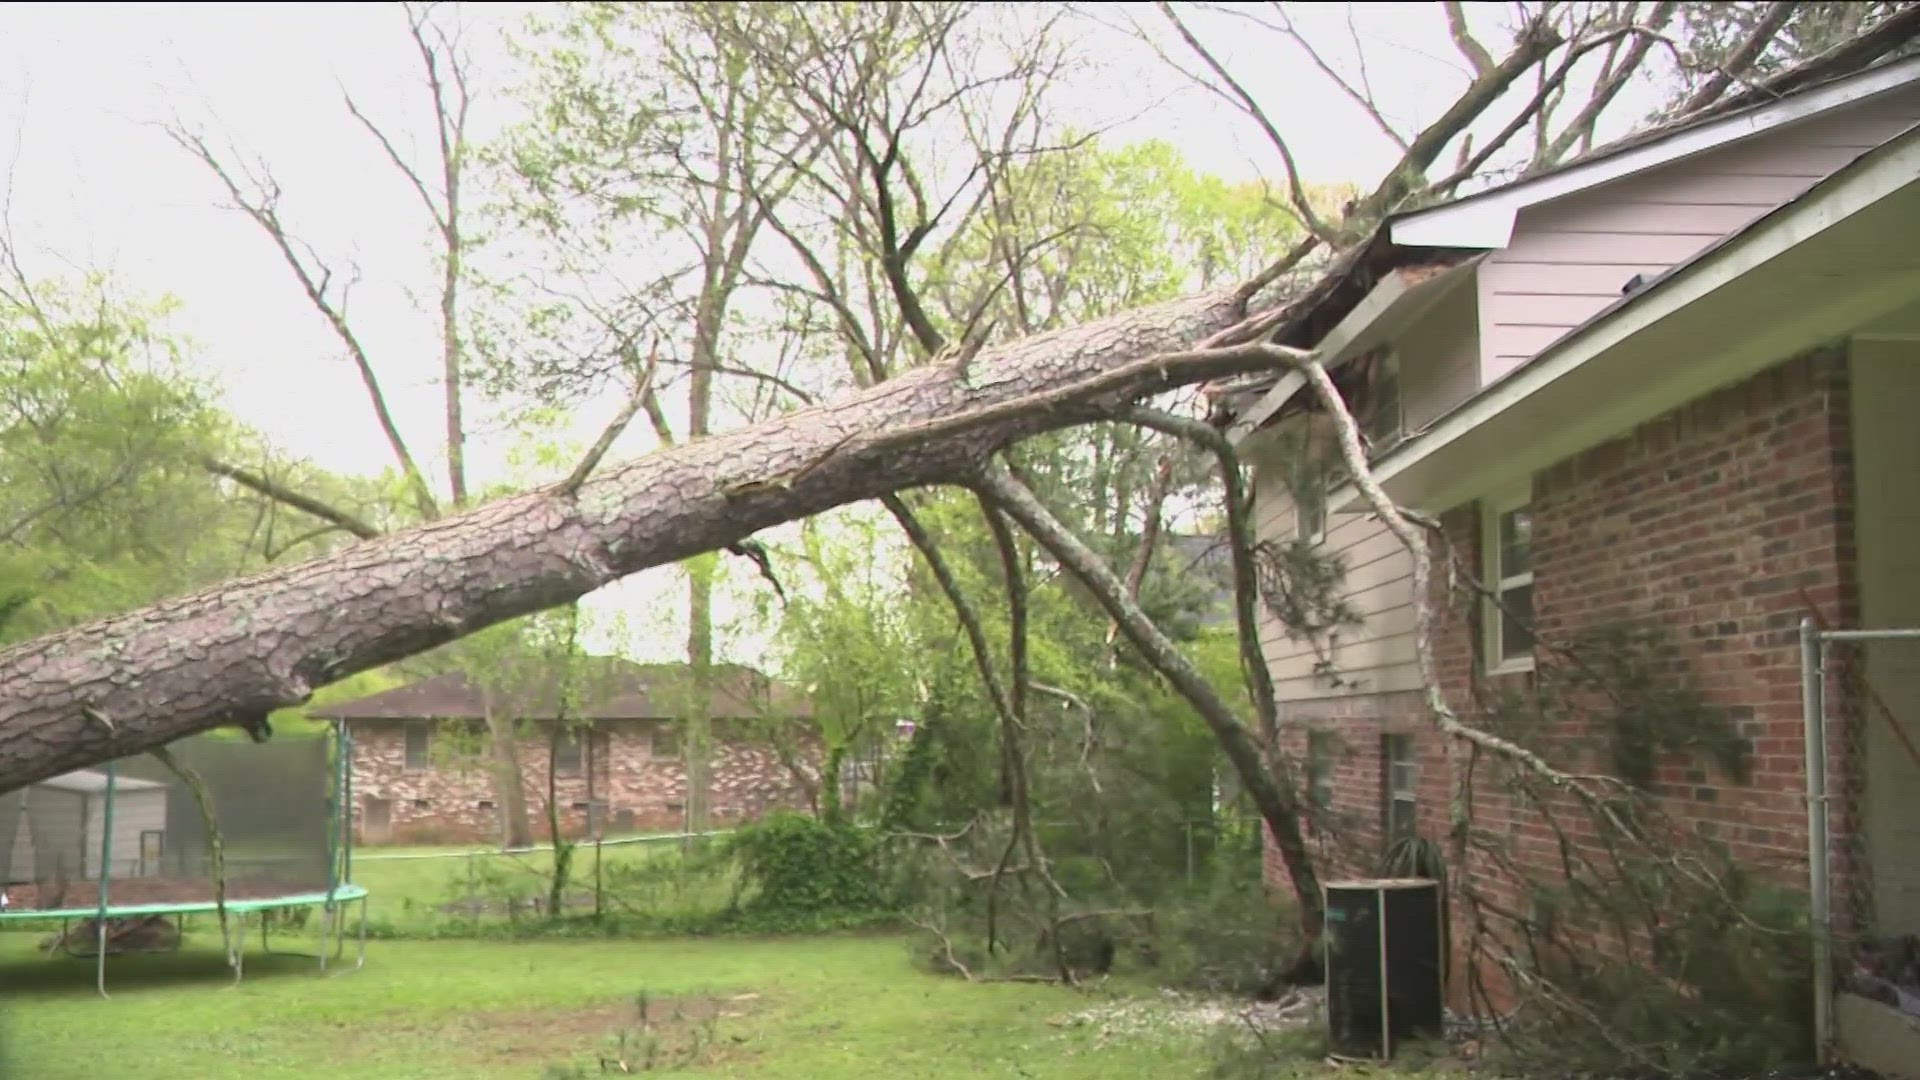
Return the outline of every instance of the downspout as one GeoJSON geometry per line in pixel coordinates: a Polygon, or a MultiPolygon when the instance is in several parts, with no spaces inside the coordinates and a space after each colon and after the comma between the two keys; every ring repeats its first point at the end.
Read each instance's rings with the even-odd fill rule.
{"type": "Polygon", "coordinates": [[[1833,975],[1831,936],[1826,738],[1824,707],[1824,644],[1812,617],[1803,617],[1800,627],[1808,834],[1810,931],[1811,935],[1815,1048],[1817,1063],[1824,1065],[1830,1060],[1833,1011],[1833,975]]]}

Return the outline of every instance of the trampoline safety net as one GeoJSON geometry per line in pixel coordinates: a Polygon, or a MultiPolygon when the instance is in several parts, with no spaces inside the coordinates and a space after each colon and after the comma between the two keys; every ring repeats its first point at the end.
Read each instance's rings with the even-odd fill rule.
{"type": "MultiPolygon", "coordinates": [[[[0,883],[10,912],[99,907],[103,885],[109,907],[157,904],[213,903],[215,896],[213,861],[202,811],[191,787],[158,758],[142,755],[57,776],[0,796],[0,883]]],[[[277,734],[269,743],[204,735],[171,744],[172,756],[199,776],[209,794],[222,840],[228,902],[326,891],[336,839],[331,820],[332,738],[277,734]]]]}

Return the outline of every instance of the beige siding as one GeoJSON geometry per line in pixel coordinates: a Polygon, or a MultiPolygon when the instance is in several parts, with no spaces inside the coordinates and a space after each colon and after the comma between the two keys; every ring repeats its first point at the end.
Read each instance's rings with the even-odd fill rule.
{"type": "Polygon", "coordinates": [[[1685,260],[1809,189],[1813,184],[1920,121],[1920,87],[1908,87],[1840,111],[1521,212],[1510,245],[1490,256],[1478,273],[1479,317],[1483,341],[1480,378],[1482,386],[1520,365],[1567,332],[1618,300],[1626,283],[1637,274],[1655,275],[1685,260]]]}
{"type": "MultiPolygon", "coordinates": [[[[1317,643],[1291,637],[1271,618],[1262,626],[1263,646],[1282,701],[1419,688],[1413,645],[1413,611],[1410,600],[1410,559],[1385,526],[1369,514],[1332,514],[1320,551],[1344,562],[1344,597],[1361,621],[1317,643]],[[1343,685],[1334,686],[1314,669],[1321,660],[1329,661],[1343,685]]],[[[1472,395],[1479,372],[1477,293],[1469,283],[1438,299],[1397,342],[1406,427],[1416,432],[1472,395]]],[[[1275,449],[1278,439],[1271,434],[1260,438],[1255,454],[1256,525],[1262,537],[1290,537],[1297,531],[1293,505],[1275,449]]],[[[1283,428],[1295,438],[1302,431],[1296,418],[1283,428]]]]}
{"type": "Polygon", "coordinates": [[[1410,431],[1418,431],[1472,395],[1479,386],[1478,299],[1475,287],[1467,282],[1439,300],[1396,344],[1399,355],[1405,424],[1410,431]]]}
{"type": "MultiPolygon", "coordinates": [[[[1312,643],[1291,636],[1263,610],[1262,643],[1281,701],[1416,688],[1419,682],[1412,646],[1413,614],[1410,602],[1410,566],[1406,555],[1382,524],[1367,514],[1337,514],[1330,517],[1322,551],[1339,556],[1346,568],[1344,596],[1361,619],[1360,625],[1340,630],[1317,651],[1312,643]],[[1322,656],[1331,661],[1344,685],[1336,687],[1314,670],[1322,656]]],[[[1256,521],[1261,537],[1283,538],[1295,534],[1295,519],[1291,496],[1283,480],[1284,466],[1274,454],[1274,439],[1262,436],[1252,454],[1255,463],[1256,521]]]]}

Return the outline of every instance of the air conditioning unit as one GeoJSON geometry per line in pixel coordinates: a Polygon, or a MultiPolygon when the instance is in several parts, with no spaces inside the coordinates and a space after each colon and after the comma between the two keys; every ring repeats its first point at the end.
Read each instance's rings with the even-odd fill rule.
{"type": "Polygon", "coordinates": [[[1328,883],[1325,888],[1326,999],[1329,1051],[1336,1058],[1389,1059],[1403,1041],[1443,1036],[1443,925],[1439,882],[1426,879],[1378,879],[1328,883]]]}

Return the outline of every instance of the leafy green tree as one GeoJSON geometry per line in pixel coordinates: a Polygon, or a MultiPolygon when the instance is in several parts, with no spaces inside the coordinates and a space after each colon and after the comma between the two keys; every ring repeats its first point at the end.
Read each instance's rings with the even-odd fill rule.
{"type": "Polygon", "coordinates": [[[239,451],[258,439],[218,407],[214,395],[166,330],[170,304],[125,301],[105,279],[36,282],[18,278],[0,291],[0,578],[14,610],[0,640],[26,637],[135,606],[261,566],[290,554],[318,554],[342,538],[324,523],[270,506],[254,494],[204,470],[202,460],[239,451]]]}

